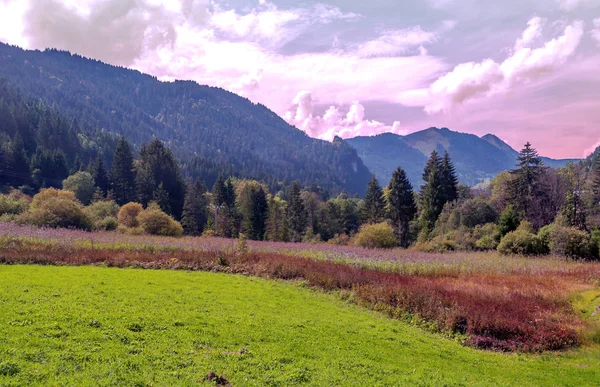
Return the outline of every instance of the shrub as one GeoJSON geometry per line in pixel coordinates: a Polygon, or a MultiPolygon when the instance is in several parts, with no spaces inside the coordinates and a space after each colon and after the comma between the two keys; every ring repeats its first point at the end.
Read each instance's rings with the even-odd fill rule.
{"type": "Polygon", "coordinates": [[[32,203],[28,212],[22,214],[17,220],[18,222],[40,226],[59,228],[75,228],[87,230],[91,230],[91,222],[84,211],[84,207],[77,200],[73,192],[60,190],[50,188],[41,190],[40,193],[34,196],[32,203]]]}
{"type": "Polygon", "coordinates": [[[146,210],[142,211],[137,217],[140,225],[146,233],[154,235],[169,236],[178,237],[184,234],[181,224],[165,213],[155,203],[151,203],[146,210]]]}
{"type": "Polygon", "coordinates": [[[509,233],[516,230],[520,223],[519,217],[512,206],[508,206],[501,214],[499,220],[499,230],[502,237],[509,233]]]}
{"type": "Polygon", "coordinates": [[[550,251],[552,254],[574,258],[598,258],[598,246],[587,232],[582,231],[575,228],[555,225],[549,229],[549,243],[550,251]]]}
{"type": "Polygon", "coordinates": [[[489,223],[482,226],[478,226],[474,228],[473,234],[473,238],[476,240],[475,245],[476,249],[484,251],[491,250],[496,250],[501,238],[501,235],[497,225],[493,223],[489,223]]]}
{"type": "Polygon", "coordinates": [[[23,213],[27,211],[29,207],[30,203],[23,195],[18,195],[12,193],[8,195],[0,195],[0,216],[5,215],[18,215],[23,213]]]}
{"type": "Polygon", "coordinates": [[[86,207],[85,212],[93,223],[94,229],[111,231],[116,229],[118,225],[117,217],[119,210],[119,206],[113,201],[97,201],[86,207]]]}
{"type": "Polygon", "coordinates": [[[378,224],[368,225],[363,226],[355,237],[355,244],[358,246],[368,248],[392,248],[397,246],[398,242],[394,234],[393,228],[387,223],[383,222],[378,224]]]}
{"type": "Polygon", "coordinates": [[[548,253],[548,247],[546,246],[538,235],[534,234],[532,226],[529,222],[522,222],[520,226],[514,231],[510,232],[503,237],[498,246],[497,249],[500,253],[507,255],[513,254],[528,255],[540,255],[548,253]]]}
{"type": "Polygon", "coordinates": [[[92,176],[89,172],[83,172],[79,171],[69,177],[63,181],[63,189],[65,190],[74,192],[77,199],[81,202],[86,205],[90,203],[93,197],[95,189],[95,184],[94,180],[92,176]]]}
{"type": "Polygon", "coordinates": [[[137,218],[139,214],[143,211],[143,206],[138,203],[131,202],[122,206],[119,211],[117,216],[119,223],[125,227],[130,228],[134,228],[139,226],[139,222],[137,218]]]}

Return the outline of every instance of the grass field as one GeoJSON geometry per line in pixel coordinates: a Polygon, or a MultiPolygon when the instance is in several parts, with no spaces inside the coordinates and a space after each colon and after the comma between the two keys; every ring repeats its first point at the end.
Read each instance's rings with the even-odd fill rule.
{"type": "Polygon", "coordinates": [[[223,274],[165,270],[118,269],[97,267],[9,266],[0,265],[0,385],[112,385],[135,386],[215,385],[204,380],[208,372],[215,372],[236,386],[288,386],[297,385],[354,386],[432,385],[599,386],[600,382],[600,350],[591,347],[558,353],[530,354],[503,354],[471,349],[443,337],[341,300],[335,293],[325,294],[294,283],[223,274]]]}

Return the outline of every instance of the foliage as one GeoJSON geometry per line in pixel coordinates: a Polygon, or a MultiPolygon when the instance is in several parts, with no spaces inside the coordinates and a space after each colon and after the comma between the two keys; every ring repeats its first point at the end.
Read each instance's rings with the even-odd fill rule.
{"type": "Polygon", "coordinates": [[[86,207],[85,212],[92,223],[95,230],[104,230],[109,231],[116,230],[118,223],[117,215],[118,215],[120,208],[114,201],[102,200],[104,201],[97,201],[86,207]]]}
{"type": "Polygon", "coordinates": [[[92,176],[89,172],[83,172],[79,171],[65,179],[62,184],[64,190],[70,191],[74,192],[75,196],[82,204],[86,205],[90,204],[93,198],[94,193],[95,189],[95,184],[94,180],[92,176]]]}
{"type": "Polygon", "coordinates": [[[183,229],[180,223],[176,221],[171,217],[162,211],[158,205],[152,201],[146,209],[138,214],[137,219],[141,228],[147,233],[152,235],[156,235],[176,237],[183,235],[183,229]]]}
{"type": "Polygon", "coordinates": [[[508,205],[505,209],[500,215],[499,222],[499,230],[502,237],[509,233],[516,230],[521,222],[518,215],[512,206],[508,205]]]}
{"type": "Polygon", "coordinates": [[[404,170],[399,167],[393,174],[388,187],[388,191],[386,196],[388,212],[397,238],[401,247],[408,247],[410,243],[409,225],[411,220],[413,220],[417,212],[417,210],[412,187],[404,170]]]}
{"type": "Polygon", "coordinates": [[[519,227],[514,231],[508,233],[502,238],[497,248],[500,253],[508,255],[511,254],[534,255],[548,254],[548,247],[540,237],[534,233],[532,225],[527,221],[521,223],[519,227]]]}
{"type": "Polygon", "coordinates": [[[123,205],[131,201],[135,195],[135,174],[133,162],[133,154],[130,146],[125,137],[121,137],[116,147],[112,161],[112,168],[110,177],[112,184],[112,190],[116,201],[119,205],[123,205]]]}
{"type": "Polygon", "coordinates": [[[27,211],[31,202],[24,195],[20,195],[16,192],[9,194],[0,194],[0,216],[5,214],[12,215],[18,215],[23,213],[27,211]]]}
{"type": "Polygon", "coordinates": [[[300,186],[295,182],[291,185],[287,209],[287,220],[290,232],[290,239],[297,242],[301,241],[303,233],[305,232],[307,224],[307,216],[305,207],[300,195],[300,186]]]}
{"type": "Polygon", "coordinates": [[[143,210],[143,206],[138,203],[131,202],[122,206],[119,211],[117,216],[119,223],[125,227],[130,228],[134,228],[139,226],[138,216],[143,210]]]}
{"type": "Polygon", "coordinates": [[[549,229],[549,247],[552,254],[559,256],[565,256],[573,258],[594,259],[598,259],[598,246],[587,232],[571,227],[566,227],[558,225],[555,225],[549,229]]]}
{"type": "Polygon", "coordinates": [[[209,203],[206,197],[207,190],[203,183],[197,179],[194,184],[190,184],[187,189],[181,222],[186,235],[201,235],[203,232],[208,219],[209,213],[208,207],[209,203]]]}
{"type": "Polygon", "coordinates": [[[366,194],[364,200],[362,201],[361,216],[361,222],[364,224],[373,224],[381,222],[384,218],[385,214],[385,202],[382,190],[374,174],[368,185],[366,194]]]}
{"type": "Polygon", "coordinates": [[[395,236],[393,228],[386,222],[383,222],[378,224],[371,224],[362,226],[355,238],[354,242],[358,246],[371,249],[382,248],[382,249],[395,247],[398,245],[398,241],[395,236]]]}
{"type": "Polygon", "coordinates": [[[77,228],[87,230],[91,229],[92,225],[90,220],[86,214],[82,205],[77,200],[73,192],[51,188],[47,189],[43,189],[34,197],[28,212],[23,213],[17,220],[21,223],[48,227],[61,228],[77,228]]]}

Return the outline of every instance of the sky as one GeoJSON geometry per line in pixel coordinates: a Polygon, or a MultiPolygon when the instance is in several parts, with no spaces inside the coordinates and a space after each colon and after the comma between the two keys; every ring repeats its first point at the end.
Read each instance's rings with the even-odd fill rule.
{"type": "Polygon", "coordinates": [[[529,140],[541,154],[556,158],[585,157],[600,145],[600,0],[293,0],[0,0],[0,41],[31,49],[59,48],[117,65],[137,69],[166,81],[185,79],[223,88],[263,104],[312,137],[330,140],[336,135],[346,138],[390,132],[406,134],[434,126],[479,135],[493,133],[518,150],[529,140]]]}

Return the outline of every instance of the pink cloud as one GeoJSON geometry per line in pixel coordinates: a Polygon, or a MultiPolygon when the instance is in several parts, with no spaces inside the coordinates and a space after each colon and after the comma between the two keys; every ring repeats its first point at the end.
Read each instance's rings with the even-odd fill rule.
{"type": "Polygon", "coordinates": [[[394,122],[393,125],[389,126],[377,121],[365,119],[365,107],[357,101],[353,102],[344,116],[339,107],[334,106],[330,106],[323,116],[315,115],[312,96],[310,92],[304,91],[299,93],[293,100],[294,108],[286,113],[284,117],[289,123],[296,126],[308,134],[309,136],[331,141],[336,136],[343,138],[352,138],[358,136],[370,136],[388,132],[399,134],[405,134],[408,132],[402,128],[399,122],[394,122]]]}

